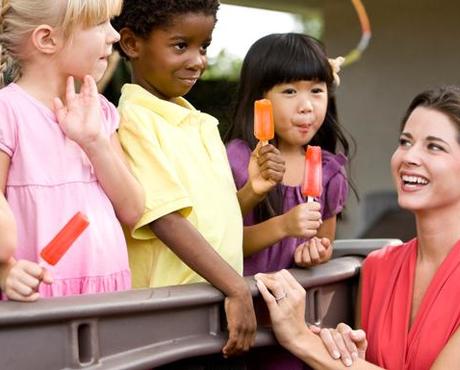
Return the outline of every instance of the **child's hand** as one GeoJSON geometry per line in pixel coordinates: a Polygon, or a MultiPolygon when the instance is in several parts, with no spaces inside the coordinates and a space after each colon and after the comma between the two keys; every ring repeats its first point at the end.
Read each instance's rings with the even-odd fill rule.
{"type": "Polygon", "coordinates": [[[225,357],[237,355],[249,350],[254,345],[257,326],[255,314],[251,295],[249,291],[237,296],[227,296],[225,300],[225,310],[228,324],[229,338],[222,351],[225,357]]]}
{"type": "Polygon", "coordinates": [[[38,287],[40,283],[52,284],[53,280],[51,274],[45,269],[33,262],[25,260],[20,260],[16,261],[12,257],[9,262],[2,264],[1,271],[1,288],[2,290],[10,300],[29,302],[37,300],[39,298],[38,287]]]}
{"type": "Polygon", "coordinates": [[[300,267],[309,267],[320,264],[326,262],[331,258],[332,254],[332,248],[330,240],[327,238],[320,238],[314,237],[309,240],[301,244],[296,248],[294,256],[294,260],[296,265],[300,267]]]}
{"type": "Polygon", "coordinates": [[[66,136],[77,143],[83,148],[94,143],[101,138],[101,111],[99,98],[97,88],[93,77],[86,75],[79,93],[75,92],[74,80],[72,76],[67,78],[65,105],[58,96],[54,100],[54,108],[58,123],[66,136]]]}
{"type": "Polygon", "coordinates": [[[282,215],[283,225],[284,223],[284,229],[286,236],[301,237],[309,239],[316,235],[317,231],[321,224],[320,204],[317,202],[305,202],[294,207],[282,215]]]}
{"type": "Polygon", "coordinates": [[[345,366],[350,366],[357,358],[365,359],[366,350],[368,345],[365,332],[361,329],[355,330],[343,323],[339,323],[335,329],[322,328],[312,325],[310,327],[311,331],[320,336],[324,344],[333,359],[341,359],[345,366]]]}
{"type": "Polygon", "coordinates": [[[264,195],[270,191],[276,184],[282,181],[285,171],[285,162],[277,148],[271,144],[263,145],[259,142],[257,146],[251,154],[248,170],[248,179],[255,194],[260,195],[264,195]]]}

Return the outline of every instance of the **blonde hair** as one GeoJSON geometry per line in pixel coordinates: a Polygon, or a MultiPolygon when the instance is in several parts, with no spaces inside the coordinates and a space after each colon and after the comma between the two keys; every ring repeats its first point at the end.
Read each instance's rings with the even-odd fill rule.
{"type": "Polygon", "coordinates": [[[0,65],[0,88],[18,80],[21,74],[21,48],[27,38],[38,25],[45,24],[62,29],[66,38],[70,37],[75,28],[80,25],[87,27],[93,26],[121,13],[122,0],[1,0],[0,23],[0,50],[1,54],[0,65]]]}

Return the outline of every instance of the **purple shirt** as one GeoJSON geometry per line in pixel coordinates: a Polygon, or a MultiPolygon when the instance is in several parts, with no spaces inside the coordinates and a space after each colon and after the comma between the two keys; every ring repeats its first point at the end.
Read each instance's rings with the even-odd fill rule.
{"type": "MultiPolygon", "coordinates": [[[[322,149],[323,193],[318,200],[321,206],[322,219],[325,220],[334,216],[342,210],[348,195],[348,183],[344,166],[348,159],[342,154],[333,154],[322,149]]],[[[305,240],[294,237],[287,237],[272,246],[268,247],[244,260],[244,275],[253,275],[260,272],[270,272],[293,267],[293,258],[296,247],[305,240]]],[[[240,139],[236,139],[227,144],[227,152],[233,175],[238,190],[248,181],[248,167],[251,151],[246,142],[240,139]]],[[[283,213],[306,201],[301,192],[301,186],[290,186],[281,184],[283,200],[282,205],[283,213]]],[[[248,226],[256,224],[254,212],[249,212],[244,218],[244,225],[248,226]]]]}

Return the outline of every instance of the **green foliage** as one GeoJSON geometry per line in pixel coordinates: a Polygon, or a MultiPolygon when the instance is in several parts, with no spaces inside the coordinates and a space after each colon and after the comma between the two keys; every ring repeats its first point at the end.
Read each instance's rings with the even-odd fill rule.
{"type": "Polygon", "coordinates": [[[208,67],[206,71],[201,78],[204,80],[214,80],[225,79],[234,81],[238,80],[242,63],[242,59],[229,53],[223,48],[216,57],[209,60],[208,67]]]}

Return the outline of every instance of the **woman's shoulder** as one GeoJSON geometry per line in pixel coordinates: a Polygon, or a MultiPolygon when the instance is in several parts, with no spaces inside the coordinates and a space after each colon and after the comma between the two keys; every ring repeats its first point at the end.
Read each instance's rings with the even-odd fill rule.
{"type": "Polygon", "coordinates": [[[380,249],[374,251],[369,254],[366,258],[364,262],[367,266],[372,265],[381,267],[394,265],[400,258],[405,256],[409,252],[411,251],[411,248],[415,248],[416,244],[416,240],[415,238],[407,242],[397,245],[389,245],[380,249]]]}

